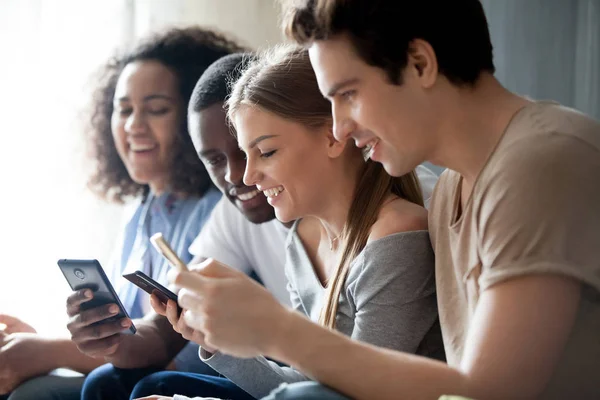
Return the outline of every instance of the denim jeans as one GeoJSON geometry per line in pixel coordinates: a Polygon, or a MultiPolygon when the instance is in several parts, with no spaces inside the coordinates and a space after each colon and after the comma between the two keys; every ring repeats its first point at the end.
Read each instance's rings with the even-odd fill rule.
{"type": "Polygon", "coordinates": [[[178,394],[190,397],[212,397],[221,399],[242,400],[253,400],[254,398],[234,384],[227,378],[190,373],[167,371],[162,371],[150,375],[140,381],[135,387],[131,395],[131,399],[154,395],[173,396],[171,395],[178,394]]]}
{"type": "Polygon", "coordinates": [[[106,364],[91,372],[86,379],[82,391],[81,400],[104,400],[108,399],[121,400],[133,399],[153,395],[173,396],[179,394],[191,397],[199,396],[208,397],[220,397],[229,399],[252,400],[253,398],[226,378],[194,373],[171,371],[166,371],[156,368],[132,369],[119,369],[110,364],[106,364]]]}

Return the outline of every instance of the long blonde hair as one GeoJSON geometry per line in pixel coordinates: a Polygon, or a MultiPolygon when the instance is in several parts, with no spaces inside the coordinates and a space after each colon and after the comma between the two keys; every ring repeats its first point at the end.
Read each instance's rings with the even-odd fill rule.
{"type": "MultiPolygon", "coordinates": [[[[330,103],[321,95],[306,49],[289,45],[282,45],[269,50],[252,61],[233,87],[231,95],[226,104],[230,122],[242,105],[255,106],[291,121],[299,123],[309,128],[318,129],[332,124],[331,109],[330,103]]],[[[339,263],[328,284],[325,301],[319,319],[319,323],[331,329],[335,328],[338,303],[351,263],[365,247],[372,227],[387,196],[391,193],[422,206],[423,200],[420,187],[415,173],[411,172],[400,177],[392,177],[386,173],[381,164],[368,160],[361,170],[344,228],[341,236],[344,246],[339,263]]]]}

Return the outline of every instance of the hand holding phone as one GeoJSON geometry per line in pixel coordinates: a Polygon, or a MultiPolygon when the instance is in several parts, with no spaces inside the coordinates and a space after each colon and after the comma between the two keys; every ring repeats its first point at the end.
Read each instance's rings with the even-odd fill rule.
{"type": "MultiPolygon", "coordinates": [[[[165,306],[168,302],[168,300],[173,300],[177,304],[178,300],[177,295],[157,282],[141,271],[135,271],[134,273],[128,274],[123,275],[123,277],[146,292],[151,295],[154,294],[165,306]]],[[[181,313],[181,309],[178,305],[178,312],[181,313]]]]}
{"type": "MultiPolygon", "coordinates": [[[[69,297],[69,301],[77,302],[77,314],[86,314],[81,318],[90,324],[70,324],[73,329],[91,328],[96,329],[95,334],[99,333],[102,325],[130,318],[128,314],[117,295],[100,264],[97,260],[60,259],[58,263],[59,267],[75,294],[69,297]],[[84,298],[85,288],[93,293],[90,299],[84,298]],[[116,306],[116,312],[109,311],[116,306]]],[[[121,328],[121,334],[136,334],[136,327],[131,323],[127,328],[121,328]]],[[[72,308],[69,316],[74,317],[72,308]]],[[[107,326],[102,328],[106,330],[107,326]]]]}
{"type": "Polygon", "coordinates": [[[174,267],[181,272],[188,271],[187,265],[182,261],[172,249],[163,236],[160,232],[153,235],[150,239],[152,244],[161,255],[174,267]]]}

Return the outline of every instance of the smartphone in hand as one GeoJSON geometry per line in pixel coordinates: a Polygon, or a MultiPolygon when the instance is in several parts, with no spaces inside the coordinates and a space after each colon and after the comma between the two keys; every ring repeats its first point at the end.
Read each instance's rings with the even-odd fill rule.
{"type": "MultiPolygon", "coordinates": [[[[81,310],[87,310],[114,303],[120,308],[118,314],[91,325],[101,324],[111,321],[119,320],[123,318],[130,318],[100,264],[97,260],[93,259],[80,260],[76,259],[62,259],[58,261],[58,265],[70,286],[73,291],[88,289],[92,290],[94,297],[90,300],[81,304],[81,310]]],[[[128,328],[124,329],[121,333],[126,334],[135,334],[137,330],[133,324],[128,328]]]]}
{"type": "MultiPolygon", "coordinates": [[[[123,275],[123,277],[146,292],[151,295],[155,294],[162,303],[167,304],[168,300],[173,300],[177,304],[178,300],[177,295],[154,280],[144,273],[140,271],[135,271],[134,273],[128,274],[123,275]]],[[[181,309],[178,305],[178,311],[181,312],[181,309]]]]}
{"type": "Polygon", "coordinates": [[[160,254],[174,267],[181,272],[188,271],[187,265],[182,261],[164,238],[160,232],[153,235],[150,239],[151,243],[160,254]]]}

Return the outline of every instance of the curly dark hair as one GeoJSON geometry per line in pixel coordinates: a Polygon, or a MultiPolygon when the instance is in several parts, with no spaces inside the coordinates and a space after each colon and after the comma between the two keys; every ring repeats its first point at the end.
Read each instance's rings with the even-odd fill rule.
{"type": "Polygon", "coordinates": [[[118,79],[125,66],[133,61],[148,60],[158,61],[173,71],[178,78],[180,93],[186,104],[177,139],[175,143],[170,183],[172,190],[189,195],[202,196],[210,187],[212,183],[202,163],[195,152],[187,130],[187,104],[196,83],[206,68],[219,58],[232,53],[246,50],[245,48],[223,35],[207,29],[198,27],[171,29],[148,37],[140,41],[132,50],[113,56],[101,69],[98,86],[92,98],[91,116],[86,133],[89,153],[95,165],[92,174],[88,180],[88,186],[94,193],[107,200],[121,203],[131,196],[146,196],[149,191],[148,185],[139,184],[133,181],[117,151],[112,134],[111,121],[113,110],[113,99],[118,79]]]}

